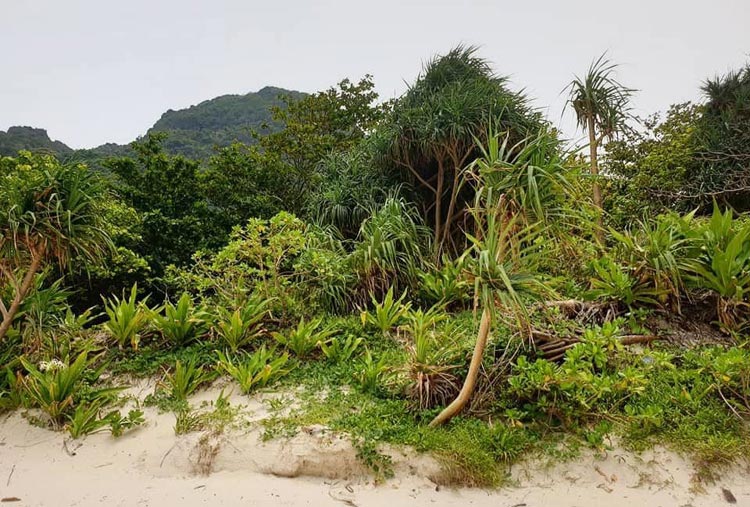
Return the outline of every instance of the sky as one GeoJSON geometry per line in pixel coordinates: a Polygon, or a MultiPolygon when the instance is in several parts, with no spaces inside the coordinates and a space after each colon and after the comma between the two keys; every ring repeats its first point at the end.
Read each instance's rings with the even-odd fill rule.
{"type": "Polygon", "coordinates": [[[633,99],[634,111],[641,116],[664,110],[672,103],[700,99],[700,82],[750,61],[750,0],[633,0],[613,2],[604,0],[448,1],[381,0],[377,1],[284,0],[0,0],[0,131],[17,124],[45,128],[52,137],[76,148],[94,147],[106,142],[128,143],[144,133],[168,109],[181,109],[225,93],[243,94],[270,85],[310,92],[325,89],[347,77],[354,80],[371,73],[382,98],[398,97],[417,76],[424,62],[460,43],[480,46],[480,55],[490,61],[498,74],[509,76],[512,88],[523,89],[568,137],[577,137],[572,117],[561,116],[566,100],[562,90],[575,74],[583,74],[593,59],[606,50],[610,59],[619,63],[618,81],[639,91],[633,99]]]}

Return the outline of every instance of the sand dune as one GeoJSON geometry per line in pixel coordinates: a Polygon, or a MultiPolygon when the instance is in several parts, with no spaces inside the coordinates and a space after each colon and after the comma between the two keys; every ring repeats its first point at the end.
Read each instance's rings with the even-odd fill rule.
{"type": "MultiPolygon", "coordinates": [[[[549,466],[534,459],[512,467],[510,485],[495,491],[438,487],[432,480],[441,468],[434,459],[405,450],[388,449],[394,460],[396,478],[377,485],[346,438],[317,427],[307,428],[292,438],[262,442],[258,422],[269,415],[262,398],[273,394],[250,397],[232,397],[232,404],[242,404],[243,425],[222,432],[199,432],[175,437],[173,415],[146,410],[147,424],[117,439],[103,433],[77,440],[31,425],[18,411],[0,419],[0,499],[7,505],[40,506],[167,506],[172,505],[335,506],[348,505],[376,507],[406,505],[466,506],[578,506],[726,506],[733,495],[738,505],[750,505],[750,472],[739,467],[727,472],[713,485],[695,485],[692,466],[675,453],[659,448],[640,455],[616,449],[603,454],[587,453],[572,462],[549,466]]],[[[212,389],[199,394],[193,403],[217,398],[218,391],[212,389]]],[[[149,386],[139,386],[133,391],[142,394],[149,386]]]]}

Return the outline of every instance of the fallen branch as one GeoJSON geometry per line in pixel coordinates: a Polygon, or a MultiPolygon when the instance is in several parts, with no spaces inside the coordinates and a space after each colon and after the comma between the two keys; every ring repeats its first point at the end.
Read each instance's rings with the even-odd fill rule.
{"type": "MultiPolygon", "coordinates": [[[[539,352],[541,357],[551,362],[557,361],[563,358],[566,351],[572,348],[581,341],[579,337],[567,337],[565,338],[555,338],[544,341],[540,344],[537,344],[535,348],[539,352]]],[[[638,335],[632,334],[630,335],[623,335],[619,337],[621,343],[625,346],[650,343],[661,338],[656,335],[638,335]]],[[[540,333],[548,337],[550,333],[540,333]]],[[[531,331],[536,336],[537,331],[531,331]]]]}

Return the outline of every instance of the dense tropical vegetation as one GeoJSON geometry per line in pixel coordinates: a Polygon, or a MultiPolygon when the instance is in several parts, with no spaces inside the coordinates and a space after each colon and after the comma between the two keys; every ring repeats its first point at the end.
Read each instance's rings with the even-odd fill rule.
{"type": "MultiPolygon", "coordinates": [[[[131,376],[163,376],[147,402],[175,413],[177,434],[202,426],[189,396],[219,378],[230,379],[242,393],[296,385],[299,408],[267,422],[267,438],[288,434],[303,424],[320,423],[350,435],[362,457],[378,474],[389,474],[388,460],[376,447],[383,442],[410,445],[446,460],[446,482],[485,485],[501,481],[504,466],[532,450],[559,454],[582,445],[605,447],[611,434],[637,449],[659,441],[693,455],[705,468],[749,456],[750,386],[750,204],[750,67],[705,82],[701,104],[675,104],[664,115],[640,120],[630,115],[629,101],[635,92],[616,81],[616,66],[602,57],[568,86],[569,108],[588,137],[583,146],[568,141],[472,47],[459,47],[428,61],[405,93],[392,101],[379,101],[370,75],[314,94],[275,96],[268,113],[274,129],[256,128],[247,117],[231,120],[248,128],[249,137],[217,142],[215,150],[173,152],[179,136],[155,131],[90,168],[81,163],[23,150],[0,159],[0,410],[27,409],[31,420],[77,438],[108,428],[115,436],[145,422],[140,408],[124,412],[120,391],[131,376]]],[[[187,113],[163,118],[161,123],[179,131],[187,113]]]]}

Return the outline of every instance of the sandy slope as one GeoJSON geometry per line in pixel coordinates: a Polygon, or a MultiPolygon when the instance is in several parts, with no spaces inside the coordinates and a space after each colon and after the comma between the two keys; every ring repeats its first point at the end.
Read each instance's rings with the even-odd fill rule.
{"type": "MultiPolygon", "coordinates": [[[[737,505],[750,505],[750,471],[735,469],[700,493],[694,492],[691,466],[675,454],[659,449],[637,456],[625,451],[611,451],[605,455],[586,455],[574,462],[547,467],[532,461],[517,466],[512,471],[514,485],[497,491],[439,488],[428,478],[440,471],[437,463],[428,457],[393,450],[397,478],[380,485],[373,484],[347,440],[313,427],[289,440],[259,441],[260,429],[252,423],[270,415],[260,395],[252,398],[233,397],[232,404],[244,404],[243,417],[248,423],[219,435],[195,433],[178,437],[173,434],[174,415],[147,411],[147,425],[117,439],[101,433],[75,442],[62,435],[32,426],[18,412],[0,420],[0,499],[3,505],[66,506],[108,505],[113,506],[225,505],[284,506],[371,506],[428,505],[451,506],[604,506],[729,506],[722,489],[726,488],[736,497],[737,505]]],[[[193,403],[216,398],[216,389],[201,393],[193,403]]],[[[140,396],[151,387],[140,386],[134,393],[140,396]]]]}

